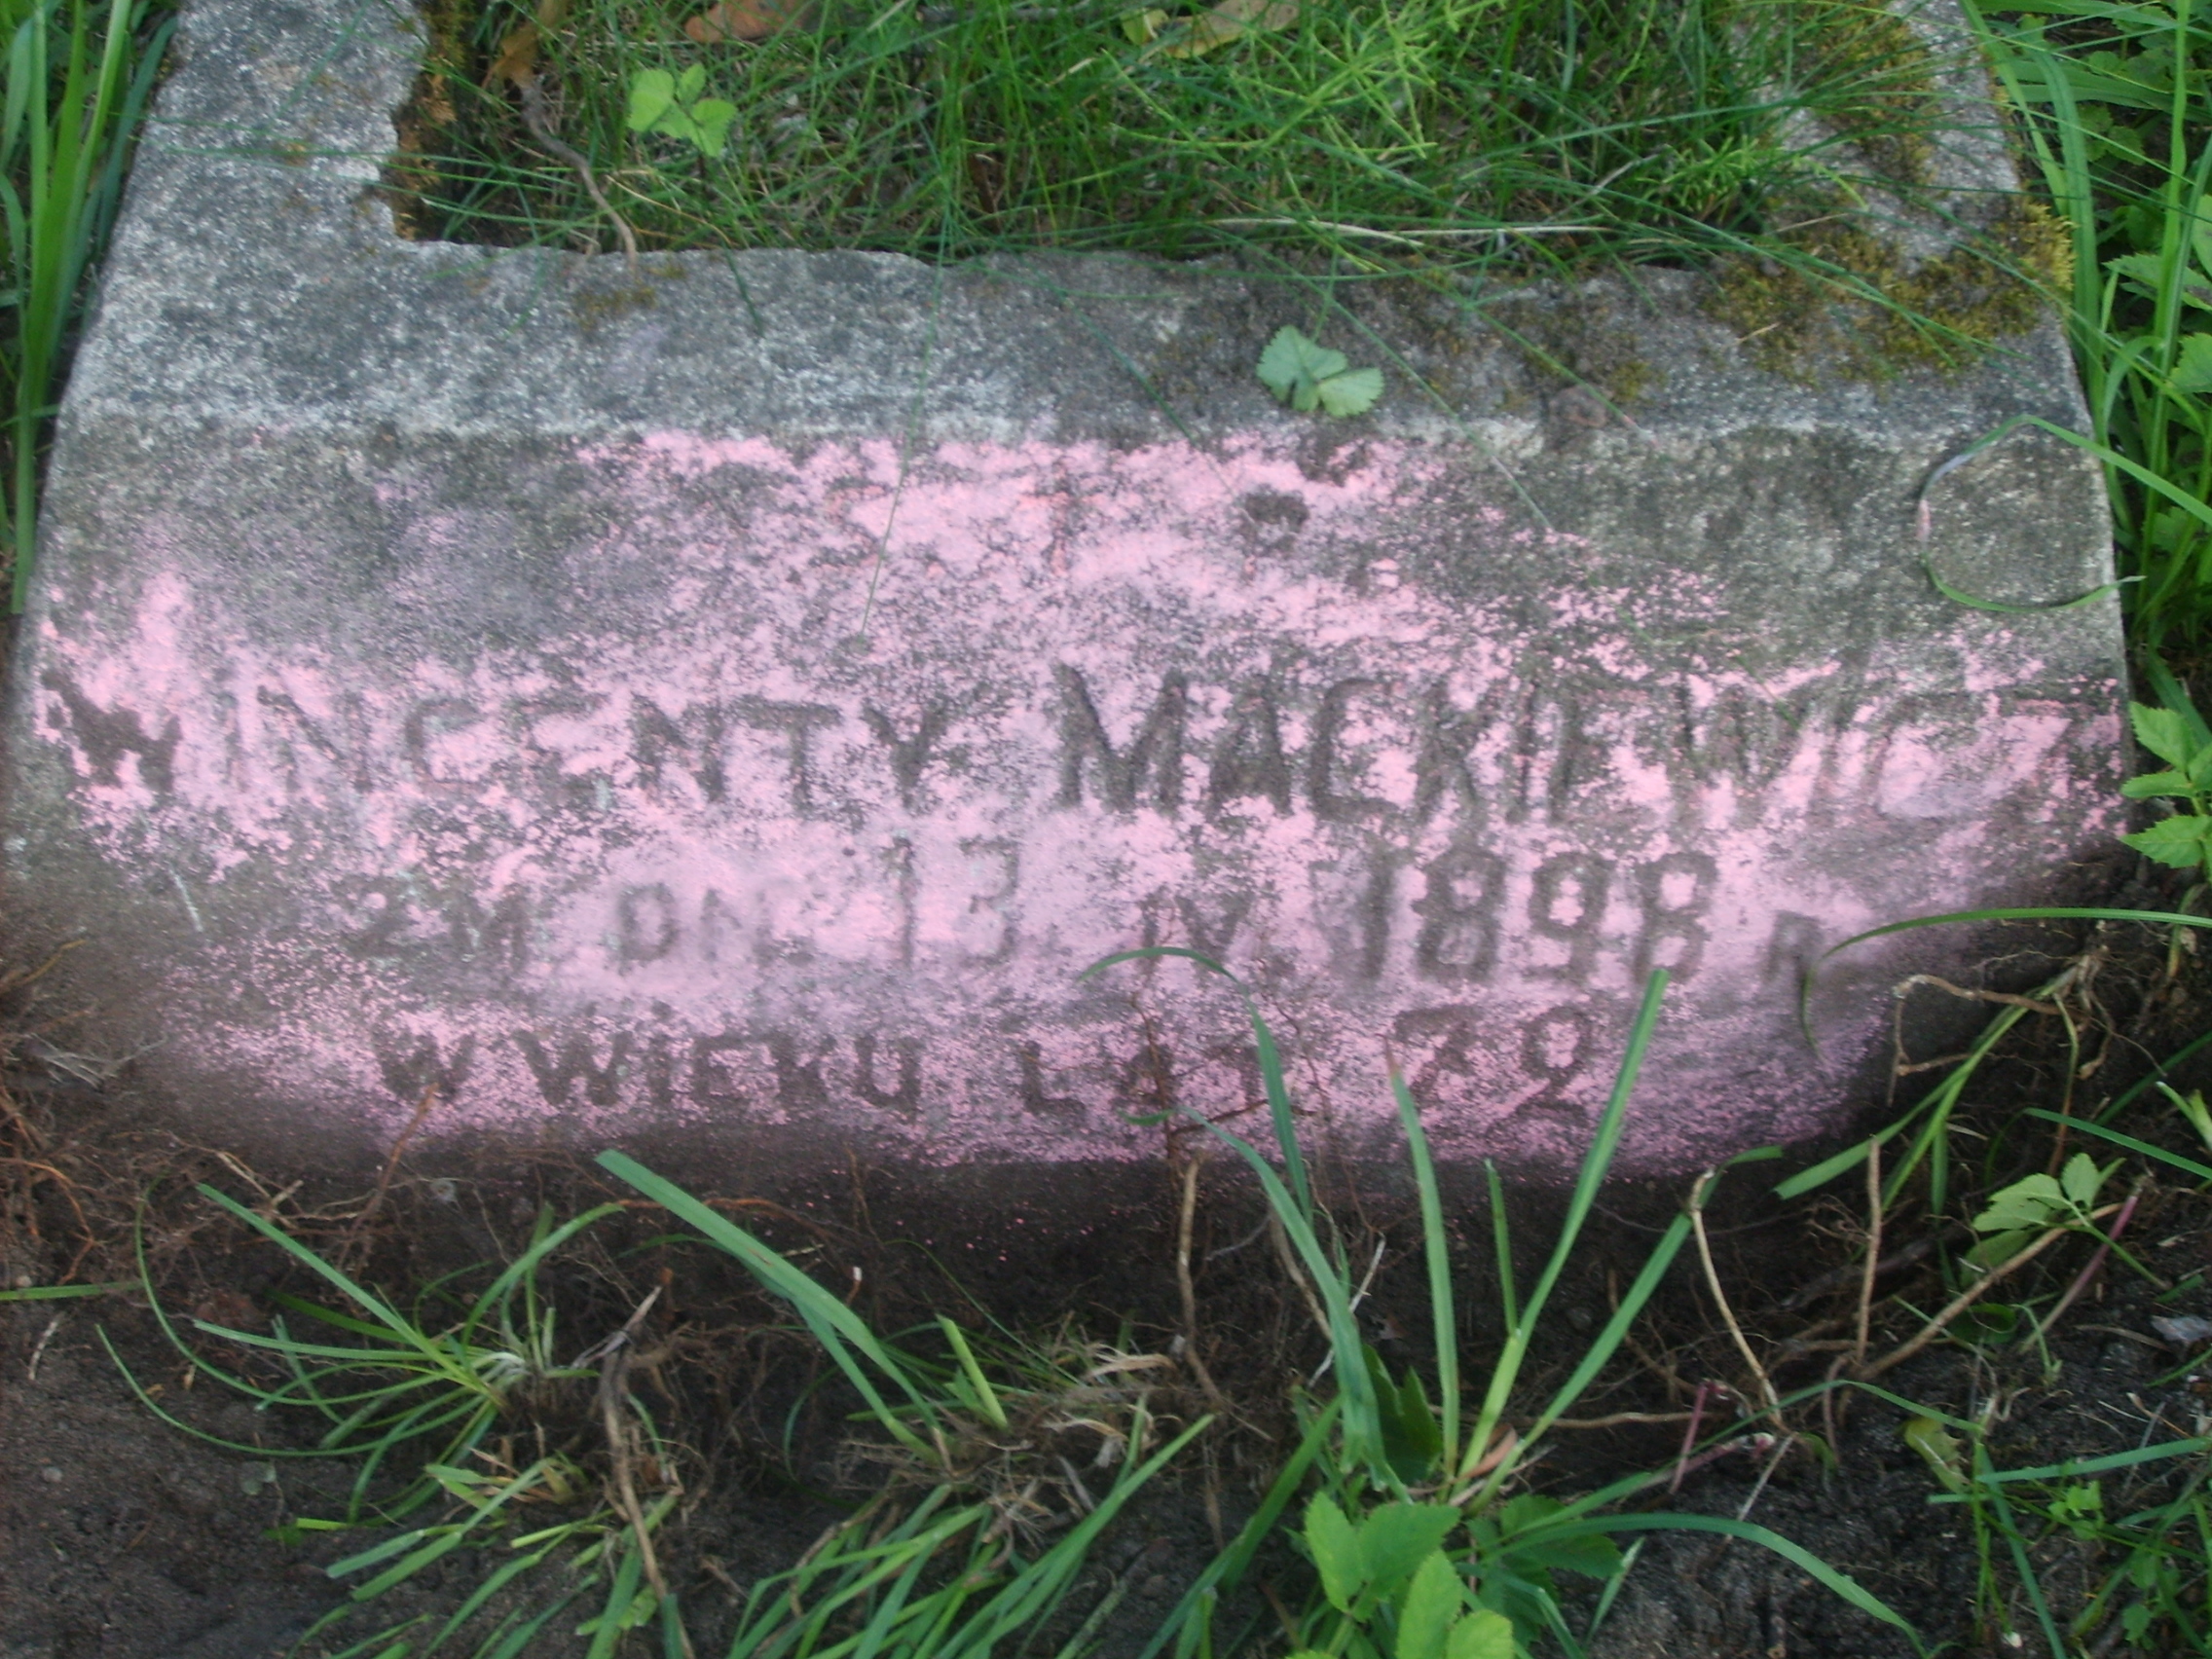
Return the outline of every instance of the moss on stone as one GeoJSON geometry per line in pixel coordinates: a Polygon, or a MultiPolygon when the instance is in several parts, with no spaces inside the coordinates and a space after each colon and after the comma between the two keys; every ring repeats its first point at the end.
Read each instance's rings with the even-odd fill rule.
{"type": "Polygon", "coordinates": [[[1484,314],[1501,329],[1520,354],[1534,386],[1541,391],[1579,386],[1599,393],[1607,404],[1620,410],[1635,406],[1657,388],[1665,376],[1644,353],[1642,335],[1635,317],[1620,316],[1620,297],[1608,290],[1584,291],[1542,301],[1514,299],[1485,307],[1484,314]]]}
{"type": "Polygon", "coordinates": [[[1981,359],[1996,341],[2031,330],[2050,299],[2071,283],[2071,240],[2066,225],[2025,196],[2009,198],[1982,231],[1939,258],[1910,268],[1898,245],[1873,235],[1848,209],[1816,216],[1788,240],[1802,262],[1748,257],[1722,263],[1706,293],[1706,311],[1733,329],[1759,367],[1794,380],[1807,381],[1819,370],[1877,381],[1909,369],[1962,370],[1981,359]]]}
{"type": "Polygon", "coordinates": [[[1929,130],[1938,123],[1935,63],[1927,44],[1913,27],[1881,0],[1798,0],[1790,9],[1814,45],[1805,79],[1847,84],[1862,80],[1866,88],[1860,107],[1839,113],[1833,125],[1852,142],[1879,176],[1902,187],[1927,185],[1936,154],[1929,130]]]}

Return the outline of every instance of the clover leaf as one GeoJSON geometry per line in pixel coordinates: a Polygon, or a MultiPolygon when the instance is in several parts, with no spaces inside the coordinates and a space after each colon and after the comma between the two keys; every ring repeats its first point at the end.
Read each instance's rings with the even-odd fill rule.
{"type": "Polygon", "coordinates": [[[719,98],[701,97],[706,79],[706,67],[694,63],[678,77],[663,69],[640,70],[631,81],[626,125],[633,133],[645,131],[689,142],[705,156],[719,158],[726,148],[729,129],[737,113],[735,105],[719,98]]]}
{"type": "Polygon", "coordinates": [[[1384,387],[1380,369],[1370,367],[1352,370],[1343,353],[1321,347],[1298,329],[1286,326],[1276,332],[1260,358],[1256,374],[1277,398],[1301,413],[1309,413],[1318,408],[1337,418],[1363,414],[1377,402],[1384,387]]]}

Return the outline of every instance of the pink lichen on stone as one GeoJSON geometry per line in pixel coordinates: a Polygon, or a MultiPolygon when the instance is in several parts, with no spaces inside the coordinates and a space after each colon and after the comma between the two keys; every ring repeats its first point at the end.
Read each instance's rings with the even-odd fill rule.
{"type": "MultiPolygon", "coordinates": [[[[304,637],[273,643],[195,587],[158,525],[141,534],[136,588],[107,596],[104,622],[50,637],[43,728],[67,749],[83,818],[111,860],[152,859],[213,899],[242,873],[290,885],[298,915],[223,963],[283,989],[281,1019],[199,1033],[219,1057],[304,1098],[341,1097],[396,1128],[435,1088],[445,1127],[609,1133],[645,1120],[817,1126],[925,1160],[1139,1157],[1159,1142],[1125,1118],[1164,1100],[1214,1115],[1258,1098],[1234,998],[1183,961],[1077,976],[1108,953],[1168,942],[1204,951],[1249,980],[1285,1036],[1303,1093],[1358,1137],[1388,1123],[1387,1064],[1403,1065],[1445,1155],[1572,1160],[1604,1092],[1645,975],[1666,966],[1677,980],[1631,1162],[1679,1165],[1710,1143],[1813,1130],[1887,1014],[1851,1010],[1817,1055],[1792,1030],[1798,977],[1824,947],[1862,929],[1982,894],[2025,825],[2102,826],[2111,715],[2007,696],[2021,668],[2003,631],[1939,656],[1751,662],[1757,630],[1704,574],[1627,588],[1589,542],[1454,507],[1438,451],[1379,441],[1320,478],[1274,446],[945,445],[904,460],[893,442],[782,447],[665,433],[573,452],[594,532],[558,557],[585,585],[658,592],[650,631],[571,617],[552,636],[364,663],[304,637]]],[[[434,476],[378,487],[402,533],[391,604],[466,609],[472,558],[519,534],[498,511],[436,507],[434,476]]]]}

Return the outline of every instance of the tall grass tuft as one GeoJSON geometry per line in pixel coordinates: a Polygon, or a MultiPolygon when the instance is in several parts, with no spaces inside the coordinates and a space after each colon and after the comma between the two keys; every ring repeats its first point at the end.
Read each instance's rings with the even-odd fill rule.
{"type": "Polygon", "coordinates": [[[734,0],[707,15],[742,13],[781,27],[752,44],[687,38],[705,9],[697,0],[498,0],[438,10],[424,77],[390,179],[418,235],[497,242],[613,243],[592,181],[545,143],[526,105],[557,120],[560,143],[589,159],[607,204],[646,247],[864,247],[935,260],[1017,255],[1037,248],[1233,259],[1245,272],[1333,280],[1734,255],[1779,261],[1835,294],[1874,301],[1896,274],[1862,232],[1929,180],[1946,135],[1940,75],[1951,67],[1911,24],[1878,0],[1223,0],[1211,8],[1078,0],[734,0]],[[696,102],[634,131],[628,92],[645,79],[696,102]],[[1852,223],[1858,241],[1805,228],[1852,223]]]}
{"type": "Polygon", "coordinates": [[[2203,646],[2212,614],[2212,17],[2198,0],[1969,0],[2042,189],[2071,227],[2074,258],[2066,319],[2092,419],[2089,439],[2108,475],[2124,575],[2135,578],[2129,606],[2138,642],[2150,648],[2203,646]]]}
{"type": "MultiPolygon", "coordinates": [[[[1279,1052],[1258,1005],[1241,985],[1270,1111],[1273,1157],[1216,1124],[1198,1121],[1252,1170],[1317,1303],[1328,1345],[1329,1391],[1296,1386],[1302,1433],[1248,1525],[1200,1576],[1140,1659],[1173,1648],[1176,1659],[1209,1659],[1216,1649],[1215,1616],[1272,1535],[1285,1529],[1314,1570],[1304,1604],[1275,1607],[1292,1651],[1355,1659],[1500,1659],[1549,1646],[1578,1656],[1634,1560],[1611,1540],[1650,1530],[1705,1531],[1768,1547],[1859,1610],[1895,1628],[1923,1652],[1912,1626],[1853,1579],[1775,1531],[1737,1517],[1621,1511],[1666,1478],[1641,1472],[1566,1501],[1527,1489],[1548,1435],[1617,1353],[1694,1229],[1689,1212],[1677,1216],[1566,1378],[1545,1383],[1533,1411],[1516,1414],[1532,1345],[1610,1167],[1669,979],[1664,969],[1652,974],[1541,1273],[1524,1297],[1517,1292],[1497,1173],[1489,1167],[1503,1338],[1474,1402],[1461,1399],[1465,1382],[1443,1200],[1417,1101],[1395,1072],[1389,1080],[1419,1197],[1435,1358],[1428,1376],[1411,1368],[1394,1380],[1356,1319],[1359,1274],[1312,1188],[1279,1052]],[[1571,1628],[1558,1574],[1582,1574],[1604,1582],[1591,1627],[1571,1628]]],[[[1089,972],[1132,960],[1175,955],[1230,978],[1212,960],[1181,947],[1154,947],[1110,958],[1089,972]]],[[[1702,1177],[1694,1206],[1717,1176],[1702,1177]]]]}
{"type": "Polygon", "coordinates": [[[0,387],[7,401],[0,454],[4,456],[5,542],[12,563],[11,610],[23,609],[35,556],[36,505],[44,431],[56,402],[69,346],[83,312],[88,279],[114,222],[128,160],[173,24],[173,0],[0,0],[0,38],[5,38],[4,87],[0,87],[0,219],[5,221],[5,288],[0,290],[0,387]]]}

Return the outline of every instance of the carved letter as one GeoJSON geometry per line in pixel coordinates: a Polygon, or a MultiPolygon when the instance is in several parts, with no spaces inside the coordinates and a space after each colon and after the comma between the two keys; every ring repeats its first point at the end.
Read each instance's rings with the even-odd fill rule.
{"type": "Polygon", "coordinates": [[[996,837],[971,837],[959,842],[960,851],[971,858],[992,857],[1000,861],[1002,880],[990,893],[971,895],[968,913],[986,911],[996,914],[1002,923],[999,942],[990,952],[971,955],[970,959],[976,966],[995,967],[1012,959],[1016,940],[1015,919],[1005,906],[1018,889],[1020,874],[1020,850],[1016,841],[996,837]]]}
{"type": "Polygon", "coordinates": [[[1061,664],[1055,669],[1063,700],[1060,806],[1077,806],[1084,800],[1084,767],[1088,760],[1099,794],[1112,809],[1133,811],[1149,770],[1153,778],[1153,803],[1169,812],[1181,802],[1188,682],[1180,673],[1167,673],[1153,707],[1124,752],[1116,753],[1080,672],[1061,664]]]}
{"type": "Polygon", "coordinates": [[[726,798],[727,785],[724,756],[726,716],[720,705],[709,703],[687,710],[680,721],[644,697],[635,697],[632,706],[633,752],[643,783],[656,791],[661,787],[665,760],[671,751],[680,752],[704,801],[717,805],[726,798]],[[695,743],[685,728],[694,726],[698,734],[695,743]]]}
{"type": "Polygon", "coordinates": [[[1503,896],[1505,865],[1498,856],[1462,841],[1455,843],[1421,869],[1426,881],[1424,896],[1412,906],[1422,919],[1415,949],[1417,971],[1424,977],[1446,982],[1478,982],[1488,978],[1495,963],[1498,905],[1503,896]]]}
{"type": "Polygon", "coordinates": [[[674,949],[679,936],[676,902],[666,883],[624,886],[617,901],[617,962],[623,969],[663,959],[674,949]]]}
{"type": "Polygon", "coordinates": [[[1033,1040],[1015,1044],[1020,1075],[1019,1098],[1026,1109],[1042,1115],[1080,1114],[1086,1110],[1083,1102],[1077,1098],[1048,1096],[1045,1091],[1041,1045],[1033,1040]]]}
{"type": "Polygon", "coordinates": [[[916,797],[920,781],[935,746],[950,723],[943,704],[934,703],[924,707],[913,738],[901,739],[888,717],[872,705],[864,706],[863,718],[872,735],[890,751],[891,769],[903,805],[909,811],[919,810],[916,797]]]}
{"type": "Polygon", "coordinates": [[[1381,688],[1383,682],[1369,679],[1352,679],[1331,685],[1323,695],[1314,719],[1308,764],[1309,797],[1317,818],[1327,822],[1352,822],[1370,814],[1389,812],[1390,802],[1375,797],[1337,793],[1337,773],[1341,758],[1339,749],[1353,698],[1362,691],[1381,688]]]}
{"type": "Polygon", "coordinates": [[[537,720],[557,717],[582,717],[590,714],[608,701],[604,694],[564,690],[509,700],[505,707],[505,723],[513,739],[529,753],[532,782],[545,805],[582,811],[602,806],[610,796],[609,781],[603,775],[571,774],[564,770],[564,757],[559,750],[539,741],[535,730],[537,720]]]}
{"type": "Polygon", "coordinates": [[[455,698],[431,698],[414,705],[403,723],[403,744],[422,781],[437,789],[456,790],[474,788],[481,780],[450,777],[433,772],[429,746],[433,740],[481,721],[484,717],[473,704],[455,698]]]}
{"type": "Polygon", "coordinates": [[[470,1075],[477,1041],[473,1035],[463,1036],[456,1043],[450,1058],[442,1059],[435,1036],[413,1037],[413,1052],[404,1050],[410,1034],[380,1027],[372,1032],[372,1047],[386,1086],[404,1105],[420,1106],[426,1097],[450,1103],[470,1075]]]}
{"type": "Polygon", "coordinates": [[[893,873],[899,919],[895,953],[902,968],[912,967],[919,891],[914,845],[908,836],[901,834],[893,837],[887,856],[893,873]]]}
{"type": "Polygon", "coordinates": [[[405,876],[364,878],[340,884],[359,892],[358,906],[370,917],[365,925],[342,938],[342,948],[363,960],[389,960],[410,947],[401,935],[412,921],[411,907],[415,892],[414,880],[405,876]]]}
{"type": "Polygon", "coordinates": [[[88,700],[68,676],[49,671],[42,682],[60,696],[67,711],[71,729],[92,768],[94,782],[112,786],[120,783],[119,766],[125,753],[136,755],[138,779],[155,794],[166,794],[174,786],[174,754],[180,738],[179,722],[172,714],[161,738],[148,737],[137,713],[126,709],[101,710],[88,700]]]}
{"type": "Polygon", "coordinates": [[[1440,682],[1432,687],[1423,711],[1419,748],[1415,759],[1416,784],[1414,811],[1417,822],[1425,823],[1448,796],[1465,825],[1478,826],[1483,822],[1484,802],[1475,786],[1466,758],[1487,726],[1485,712],[1465,713],[1450,703],[1447,687],[1440,682]]]}
{"type": "Polygon", "coordinates": [[[702,899],[700,920],[701,953],[709,965],[719,965],[725,940],[742,938],[743,926],[737,912],[717,890],[709,888],[702,899]]]}
{"type": "Polygon", "coordinates": [[[813,804],[813,778],[811,760],[811,734],[839,722],[842,716],[833,708],[823,705],[776,702],[754,696],[739,698],[736,712],[746,723],[757,729],[780,731],[788,734],[791,794],[793,810],[803,816],[811,812],[813,804]]]}
{"type": "Polygon", "coordinates": [[[617,1103],[619,1087],[626,1075],[630,1037],[626,1032],[614,1036],[605,1066],[595,1065],[589,1034],[578,1034],[564,1041],[556,1058],[549,1058],[536,1033],[517,1031],[512,1036],[535,1077],[544,1099],[555,1106],[567,1105],[576,1081],[584,1084],[584,1097],[592,1106],[610,1107],[617,1103]]]}
{"type": "Polygon", "coordinates": [[[1686,980],[1698,970],[1708,936],[1701,921],[1711,905],[1719,871],[1714,859],[1703,853],[1677,852],[1638,866],[1635,873],[1644,917],[1632,959],[1632,977],[1641,983],[1656,966],[1666,966],[1677,980],[1686,980]],[[1668,940],[1678,941],[1679,948],[1671,964],[1658,962],[1659,946],[1668,940]]]}
{"type": "Polygon", "coordinates": [[[1217,961],[1221,961],[1252,907],[1253,900],[1250,894],[1233,894],[1223,898],[1215,914],[1209,919],[1199,899],[1178,894],[1175,903],[1190,945],[1202,954],[1217,961]]]}
{"type": "Polygon", "coordinates": [[[919,1039],[902,1038],[889,1045],[898,1058],[899,1081],[895,1089],[886,1091],[880,1087],[875,1070],[877,1040],[873,1035],[862,1035],[853,1040],[858,1064],[855,1088],[863,1099],[879,1108],[895,1111],[911,1120],[918,1114],[921,1088],[920,1064],[923,1046],[919,1039]]]}
{"type": "MultiPolygon", "coordinates": [[[[347,780],[355,790],[364,792],[373,786],[359,745],[350,758],[314,719],[306,714],[294,698],[282,691],[261,686],[256,689],[256,700],[263,708],[287,717],[310,747],[346,774],[347,780]]],[[[358,720],[357,699],[348,699],[356,724],[358,720]]]]}
{"type": "Polygon", "coordinates": [[[1809,974],[1820,952],[1824,932],[1817,919],[1801,913],[1785,911],[1777,913],[1762,964],[1762,981],[1769,984],[1785,975],[1790,982],[1800,981],[1809,974]]]}
{"type": "Polygon", "coordinates": [[[441,907],[455,953],[466,960],[485,959],[513,973],[526,967],[534,931],[529,896],[521,887],[508,888],[486,913],[473,891],[465,886],[452,889],[441,907]]]}
{"type": "Polygon", "coordinates": [[[1281,745],[1277,711],[1265,683],[1255,683],[1238,698],[1229,727],[1216,744],[1208,774],[1207,804],[1217,814],[1229,800],[1258,795],[1272,800],[1279,816],[1288,814],[1292,806],[1292,778],[1281,745]]]}
{"type": "Polygon", "coordinates": [[[719,1035],[695,1037],[691,1044],[690,1072],[690,1091],[694,1103],[702,1107],[742,1106],[748,1103],[748,1096],[737,1088],[720,1087],[727,1079],[716,1060],[718,1054],[749,1047],[752,1040],[741,1034],[725,1033],[719,1035]]]}
{"type": "Polygon", "coordinates": [[[800,1060],[799,1039],[788,1032],[769,1032],[764,1039],[776,1075],[779,1105],[798,1109],[827,1109],[831,1103],[820,1069],[823,1060],[833,1051],[833,1039],[819,1039],[812,1059],[800,1060]]]}

